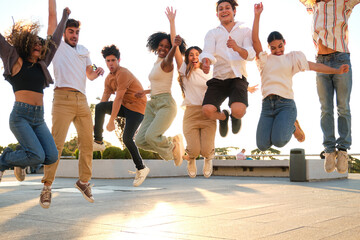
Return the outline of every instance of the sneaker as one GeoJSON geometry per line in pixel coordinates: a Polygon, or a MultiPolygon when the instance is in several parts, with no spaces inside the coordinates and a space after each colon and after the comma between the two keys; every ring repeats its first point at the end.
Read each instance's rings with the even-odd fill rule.
{"type": "Polygon", "coordinates": [[[238,119],[234,117],[231,115],[230,114],[231,118],[232,126],[232,130],[233,134],[237,134],[240,131],[241,127],[241,119],[238,119]]]}
{"type": "Polygon", "coordinates": [[[189,159],[188,162],[187,168],[187,172],[190,178],[195,178],[197,173],[196,160],[197,159],[189,159]]]}
{"type": "Polygon", "coordinates": [[[296,139],[300,142],[306,141],[305,140],[305,135],[299,124],[298,120],[296,120],[294,124],[295,128],[295,132],[293,134],[296,139]]]}
{"type": "Polygon", "coordinates": [[[0,171],[0,183],[2,179],[2,177],[5,171],[0,171]]]}
{"type": "Polygon", "coordinates": [[[325,153],[324,156],[325,154],[324,168],[327,173],[330,173],[334,171],[335,169],[336,152],[335,150],[334,152],[330,153],[325,153]]]}
{"type": "Polygon", "coordinates": [[[204,177],[209,178],[212,174],[213,170],[212,159],[206,159],[204,160],[203,173],[204,177]]]}
{"type": "Polygon", "coordinates": [[[183,160],[183,156],[185,153],[184,147],[183,138],[181,134],[179,134],[174,137],[173,138],[173,142],[174,146],[173,151],[174,163],[176,166],[180,166],[182,164],[183,160]]]}
{"type": "Polygon", "coordinates": [[[103,143],[98,143],[94,141],[93,144],[93,151],[104,151],[105,149],[106,148],[104,143],[102,142],[103,143]]]}
{"type": "Polygon", "coordinates": [[[228,126],[229,112],[226,110],[221,111],[225,114],[226,118],[225,120],[219,120],[219,130],[220,134],[222,137],[226,137],[226,136],[228,132],[228,126]]]}
{"type": "Polygon", "coordinates": [[[44,186],[40,195],[39,204],[40,202],[41,207],[44,207],[42,208],[48,209],[50,207],[51,201],[51,187],[49,186],[44,186]]]}
{"type": "Polygon", "coordinates": [[[338,172],[342,174],[347,172],[348,168],[348,162],[349,158],[347,153],[348,152],[339,150],[337,153],[337,159],[336,168],[338,172]]]}
{"type": "Polygon", "coordinates": [[[94,199],[92,194],[91,189],[90,183],[86,183],[82,184],[79,179],[75,184],[75,186],[83,195],[86,200],[92,203],[94,202],[94,199]]]}
{"type": "Polygon", "coordinates": [[[14,174],[17,180],[20,181],[20,182],[25,180],[26,173],[25,169],[24,169],[20,167],[14,167],[14,174]]]}
{"type": "Polygon", "coordinates": [[[149,168],[145,166],[145,168],[140,170],[136,170],[136,174],[135,178],[133,182],[133,186],[136,187],[140,186],[143,183],[147,176],[150,171],[150,169],[149,168]]]}

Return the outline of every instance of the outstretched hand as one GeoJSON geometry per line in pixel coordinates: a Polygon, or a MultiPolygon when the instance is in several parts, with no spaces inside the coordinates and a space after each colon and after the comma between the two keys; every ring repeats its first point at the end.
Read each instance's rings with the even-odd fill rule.
{"type": "Polygon", "coordinates": [[[256,84],[256,85],[248,87],[247,91],[248,89],[248,92],[253,93],[257,91],[258,89],[258,84],[256,84]]]}
{"type": "Polygon", "coordinates": [[[337,74],[341,74],[349,72],[349,65],[345,64],[341,65],[338,69],[339,73],[337,74]]]}
{"type": "Polygon", "coordinates": [[[65,10],[69,16],[71,14],[71,10],[67,7],[66,6],[65,10]]]}
{"type": "Polygon", "coordinates": [[[173,7],[167,7],[165,13],[167,17],[169,20],[170,21],[174,21],[176,16],[176,10],[173,9],[173,7]]]}
{"type": "Polygon", "coordinates": [[[254,4],[254,14],[256,15],[260,15],[261,14],[263,10],[263,5],[261,1],[260,3],[256,4],[254,4]]]}
{"type": "Polygon", "coordinates": [[[202,61],[202,69],[205,74],[208,74],[210,71],[210,60],[206,58],[205,57],[202,61]]]}

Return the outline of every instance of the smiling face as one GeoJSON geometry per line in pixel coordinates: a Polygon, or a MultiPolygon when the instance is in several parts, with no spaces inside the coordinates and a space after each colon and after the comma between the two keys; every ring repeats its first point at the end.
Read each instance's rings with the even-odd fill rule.
{"type": "Polygon", "coordinates": [[[285,40],[274,40],[269,43],[269,49],[271,50],[271,54],[274,55],[275,55],[279,56],[284,54],[285,46],[286,43],[285,40]]]}
{"type": "Polygon", "coordinates": [[[194,68],[199,68],[200,66],[199,55],[200,55],[199,51],[195,49],[191,49],[188,56],[188,63],[193,65],[194,68]]]}
{"type": "Polygon", "coordinates": [[[116,72],[117,68],[118,70],[119,64],[120,59],[118,59],[113,55],[108,55],[110,56],[106,56],[105,59],[106,64],[110,72],[112,73],[116,72]]]}
{"type": "Polygon", "coordinates": [[[158,46],[157,51],[156,51],[159,57],[161,58],[165,58],[170,50],[171,48],[170,42],[166,39],[162,39],[164,40],[161,40],[158,46]]]}
{"type": "Polygon", "coordinates": [[[234,17],[236,13],[236,10],[234,10],[229,2],[223,2],[219,4],[217,10],[217,16],[222,24],[227,24],[233,22],[234,22],[234,17]]]}
{"type": "Polygon", "coordinates": [[[65,42],[71,46],[75,48],[78,42],[79,35],[80,29],[75,27],[70,27],[66,28],[64,35],[65,42]]]}

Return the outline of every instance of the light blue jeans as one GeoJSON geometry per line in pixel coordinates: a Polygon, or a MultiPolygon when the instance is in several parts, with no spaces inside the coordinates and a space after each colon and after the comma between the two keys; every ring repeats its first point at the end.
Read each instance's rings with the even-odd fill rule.
{"type": "Polygon", "coordinates": [[[48,165],[56,162],[58,157],[58,152],[52,136],[44,120],[44,110],[43,106],[35,106],[20,102],[15,102],[11,113],[9,122],[11,130],[21,146],[21,150],[13,151],[9,149],[5,149],[3,153],[0,157],[0,172],[15,166],[24,168],[28,166],[36,166],[40,164],[48,165]]]}
{"type": "Polygon", "coordinates": [[[338,68],[343,64],[348,64],[350,67],[349,72],[344,74],[329,74],[317,73],[317,89],[321,107],[321,127],[323,134],[323,145],[325,149],[325,152],[329,153],[335,151],[335,148],[346,149],[350,149],[351,143],[351,124],[350,101],[350,97],[352,86],[352,73],[349,53],[343,53],[338,52],[326,55],[318,55],[316,61],[317,63],[321,63],[334,68],[338,68]],[[335,139],[334,110],[334,94],[336,94],[336,99],[338,119],[338,130],[339,138],[335,139]]]}
{"type": "Polygon", "coordinates": [[[257,146],[262,152],[268,149],[273,145],[277,147],[282,147],[286,145],[290,140],[295,130],[294,124],[296,120],[297,115],[297,111],[296,106],[294,100],[290,99],[283,98],[277,95],[273,95],[265,98],[262,102],[262,109],[259,121],[258,123],[256,136],[257,146]]]}

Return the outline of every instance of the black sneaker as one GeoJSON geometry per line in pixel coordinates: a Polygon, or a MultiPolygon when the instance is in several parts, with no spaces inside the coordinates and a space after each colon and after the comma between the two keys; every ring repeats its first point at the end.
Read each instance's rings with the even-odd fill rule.
{"type": "Polygon", "coordinates": [[[226,118],[225,120],[219,120],[219,132],[222,137],[226,137],[228,132],[228,128],[229,112],[226,110],[221,111],[225,114],[226,118]]]}
{"type": "Polygon", "coordinates": [[[231,115],[230,114],[231,118],[232,126],[232,130],[233,134],[237,134],[240,131],[241,127],[241,119],[238,119],[234,117],[231,115]]]}

